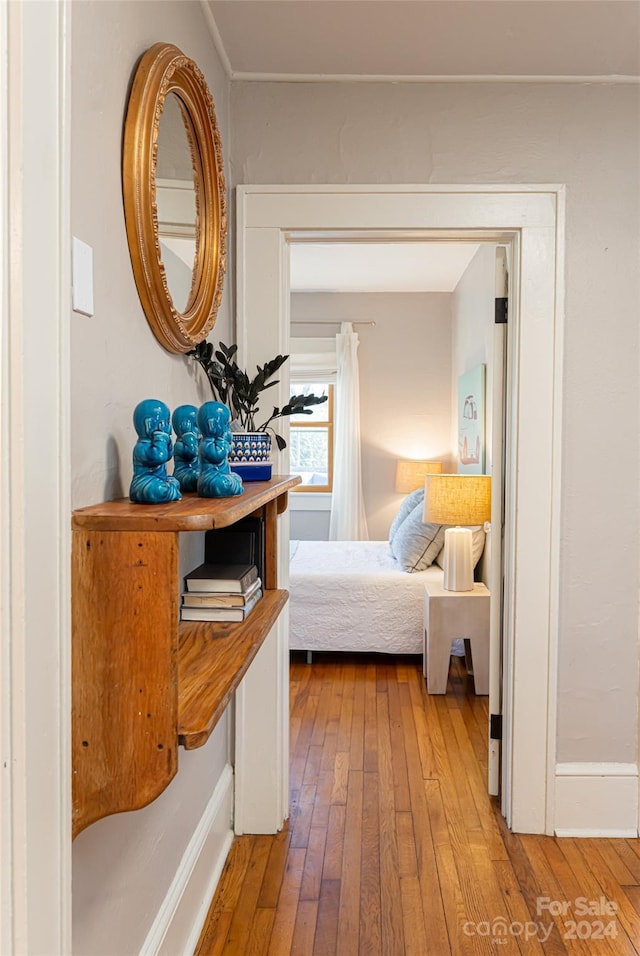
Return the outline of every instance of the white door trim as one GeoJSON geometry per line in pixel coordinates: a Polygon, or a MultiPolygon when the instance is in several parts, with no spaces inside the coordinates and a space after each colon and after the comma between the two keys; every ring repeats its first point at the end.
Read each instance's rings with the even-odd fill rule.
{"type": "MultiPolygon", "coordinates": [[[[492,438],[491,461],[492,489],[491,519],[489,576],[488,581],[492,597],[490,606],[489,715],[502,715],[502,638],[503,604],[502,594],[503,582],[503,507],[504,469],[503,465],[505,426],[505,388],[507,367],[506,358],[507,328],[504,324],[494,324],[493,344],[492,438]]],[[[490,735],[488,743],[488,792],[495,796],[509,793],[509,787],[500,784],[501,764],[501,742],[490,735]]],[[[496,291],[496,298],[503,297],[503,292],[496,291]]]]}
{"type": "MultiPolygon", "coordinates": [[[[246,363],[262,362],[276,351],[288,351],[288,239],[313,236],[322,239],[367,235],[387,238],[465,238],[514,243],[517,301],[511,302],[513,321],[508,340],[513,351],[509,401],[511,413],[507,490],[507,533],[505,543],[507,590],[505,701],[507,708],[504,747],[510,767],[510,786],[503,807],[509,824],[515,832],[552,833],[554,800],[558,582],[561,443],[564,240],[564,187],[560,185],[270,185],[237,187],[237,339],[246,363]]],[[[277,470],[287,469],[288,460],[284,452],[277,470]]],[[[276,400],[284,401],[284,382],[276,400]]]]}
{"type": "Polygon", "coordinates": [[[0,951],[15,953],[71,953],[70,611],[69,378],[70,255],[69,144],[70,68],[70,4],[64,0],[50,4],[0,4],[0,187],[2,194],[0,221],[2,336],[0,342],[0,378],[2,417],[0,422],[1,468],[0,472],[2,625],[0,664],[0,723],[2,756],[0,782],[2,908],[0,912],[0,951]]]}

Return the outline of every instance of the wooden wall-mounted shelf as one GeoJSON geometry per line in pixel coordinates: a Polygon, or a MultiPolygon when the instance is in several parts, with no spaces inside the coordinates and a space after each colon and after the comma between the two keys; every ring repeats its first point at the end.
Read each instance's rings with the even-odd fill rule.
{"type": "Polygon", "coordinates": [[[178,769],[178,743],[191,750],[205,743],[288,599],[287,591],[277,589],[277,517],[286,507],[288,490],[300,482],[298,476],[277,476],[268,482],[246,483],[244,495],[225,499],[203,499],[191,494],[170,505],[135,505],[124,499],[77,510],[72,515],[73,545],[72,574],[73,685],[72,742],[73,772],[73,835],[105,815],[146,806],[166,788],[178,769]],[[239,624],[179,622],[178,533],[186,531],[201,531],[228,526],[249,514],[262,516],[265,523],[264,595],[247,620],[239,624]]]}
{"type": "Polygon", "coordinates": [[[278,617],[288,598],[288,591],[275,589],[266,592],[247,620],[241,623],[217,624],[215,640],[211,639],[211,625],[201,622],[181,622],[178,662],[178,729],[179,743],[189,750],[200,747],[206,742],[250,664],[278,617]]]}

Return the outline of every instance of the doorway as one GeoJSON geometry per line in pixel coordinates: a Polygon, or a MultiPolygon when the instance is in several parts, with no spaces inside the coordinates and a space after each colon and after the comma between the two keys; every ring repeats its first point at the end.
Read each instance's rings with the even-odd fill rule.
{"type": "MultiPolygon", "coordinates": [[[[503,811],[514,832],[553,833],[553,784],[555,764],[555,717],[557,566],[559,535],[556,518],[559,488],[561,284],[563,247],[564,194],[561,187],[418,187],[238,186],[238,341],[248,363],[271,350],[287,351],[289,328],[288,242],[301,238],[348,239],[354,236],[381,239],[461,239],[499,243],[511,246],[514,296],[511,302],[508,397],[512,412],[507,437],[507,478],[505,490],[504,727],[503,744],[509,770],[503,793],[503,811]]],[[[286,581],[287,555],[280,554],[280,571],[286,581]]],[[[287,732],[283,717],[280,731],[283,748],[287,732]]],[[[289,662],[283,651],[282,669],[289,662]]],[[[283,455],[281,470],[289,464],[283,455]]],[[[286,650],[285,637],[278,644],[286,650]]]]}
{"type": "MultiPolygon", "coordinates": [[[[302,545],[306,565],[315,560],[328,571],[343,559],[320,544],[330,538],[332,459],[330,437],[335,409],[331,391],[336,380],[336,336],[345,320],[351,323],[358,337],[357,355],[360,405],[358,424],[361,442],[362,510],[367,522],[362,534],[374,543],[352,553],[368,567],[375,547],[378,561],[388,560],[388,538],[404,494],[418,488],[421,478],[397,480],[396,465],[406,459],[436,461],[445,473],[460,471],[493,475],[495,513],[490,517],[495,534],[480,533],[483,552],[476,569],[476,579],[491,592],[491,717],[483,733],[489,762],[488,791],[496,797],[500,792],[500,760],[502,581],[503,459],[506,310],[496,312],[496,298],[504,306],[507,287],[507,248],[466,240],[361,240],[355,235],[350,241],[320,240],[317,236],[307,241],[296,239],[289,242],[291,339],[289,344],[291,393],[304,389],[331,397],[318,416],[293,423],[285,441],[291,450],[289,470],[302,475],[303,484],[289,496],[291,539],[320,542],[302,545]],[[468,395],[469,377],[482,379],[477,399],[468,395]],[[466,385],[464,411],[458,393],[463,381],[466,385]],[[466,450],[473,442],[475,458],[466,450]]],[[[346,640],[340,618],[331,619],[332,601],[320,578],[310,590],[324,596],[309,610],[298,594],[292,565],[290,647],[312,650],[351,647],[422,652],[424,582],[422,573],[389,585],[391,602],[385,601],[379,581],[370,600],[362,594],[346,640]],[[385,619],[372,645],[372,625],[362,603],[385,619]],[[398,605],[394,603],[405,586],[412,596],[398,605]]],[[[463,641],[458,641],[453,653],[463,653],[463,641]]],[[[345,580],[335,583],[340,591],[348,586],[345,580]]]]}

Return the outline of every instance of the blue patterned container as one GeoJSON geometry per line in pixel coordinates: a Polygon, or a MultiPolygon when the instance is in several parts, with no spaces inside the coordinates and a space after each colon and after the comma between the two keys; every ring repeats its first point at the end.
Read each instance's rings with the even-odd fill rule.
{"type": "Polygon", "coordinates": [[[231,464],[237,463],[242,464],[268,463],[270,459],[271,445],[271,434],[264,432],[251,432],[241,433],[232,433],[232,447],[228,459],[231,464]]]}

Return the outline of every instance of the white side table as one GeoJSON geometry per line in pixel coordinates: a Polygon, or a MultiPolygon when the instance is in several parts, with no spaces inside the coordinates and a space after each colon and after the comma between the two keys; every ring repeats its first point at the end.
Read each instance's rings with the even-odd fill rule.
{"type": "Polygon", "coordinates": [[[490,592],[484,584],[476,583],[472,591],[446,591],[441,584],[429,581],[425,584],[424,617],[425,638],[424,642],[423,673],[427,680],[427,689],[430,694],[446,694],[452,640],[464,638],[466,647],[470,646],[475,689],[476,695],[487,695],[489,691],[489,618],[490,592]]]}

